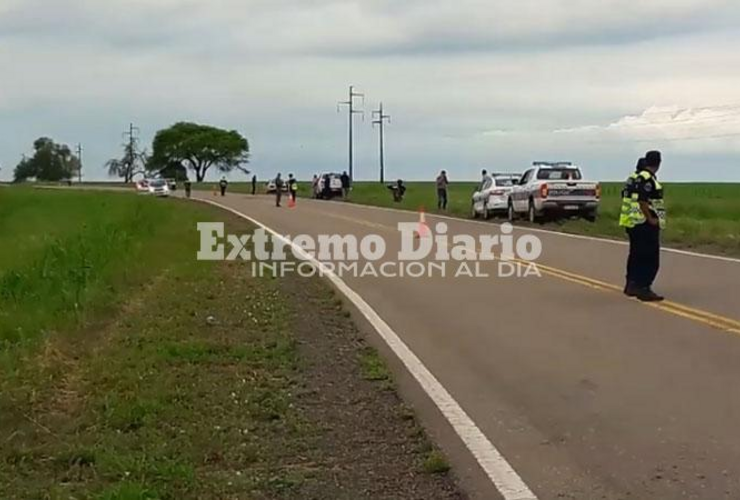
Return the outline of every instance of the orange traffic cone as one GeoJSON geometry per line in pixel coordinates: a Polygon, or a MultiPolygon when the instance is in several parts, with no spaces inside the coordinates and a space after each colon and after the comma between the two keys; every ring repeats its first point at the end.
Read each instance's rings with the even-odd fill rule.
{"type": "Polygon", "coordinates": [[[416,239],[429,236],[430,230],[427,224],[426,224],[424,207],[420,207],[419,212],[419,221],[418,228],[416,234],[416,239]]]}
{"type": "Polygon", "coordinates": [[[289,196],[288,204],[288,208],[292,208],[291,209],[296,207],[296,203],[295,199],[291,196],[289,196]]]}

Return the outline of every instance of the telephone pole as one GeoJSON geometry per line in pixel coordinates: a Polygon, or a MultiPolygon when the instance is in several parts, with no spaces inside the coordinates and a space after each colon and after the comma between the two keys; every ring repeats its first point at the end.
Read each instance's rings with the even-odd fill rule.
{"type": "Polygon", "coordinates": [[[76,150],[77,150],[77,156],[79,164],[78,167],[78,181],[81,185],[82,181],[82,159],[83,149],[81,143],[78,143],[76,150]]]}
{"type": "Polygon", "coordinates": [[[348,106],[349,112],[349,172],[348,172],[350,179],[354,180],[354,163],[353,140],[353,118],[355,114],[362,114],[364,118],[364,110],[356,110],[354,105],[356,97],[362,98],[364,105],[364,94],[355,92],[353,86],[349,86],[349,97],[348,101],[343,101],[338,103],[338,111],[340,106],[344,105],[348,106]]]}
{"type": "Polygon", "coordinates": [[[379,127],[379,155],[380,161],[380,182],[381,184],[385,182],[384,153],[384,128],[386,120],[390,124],[391,116],[384,114],[382,101],[379,105],[379,109],[372,112],[373,117],[374,119],[372,123],[374,128],[377,124],[379,127]]]}

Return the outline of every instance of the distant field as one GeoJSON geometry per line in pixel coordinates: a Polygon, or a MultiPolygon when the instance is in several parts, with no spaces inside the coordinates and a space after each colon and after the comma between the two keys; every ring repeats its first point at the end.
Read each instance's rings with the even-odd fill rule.
{"type": "MultiPolygon", "coordinates": [[[[689,184],[664,183],[668,213],[668,226],[664,235],[664,242],[669,246],[740,256],[740,184],[693,183],[689,184]]],[[[378,183],[356,183],[352,193],[352,201],[356,203],[413,210],[423,207],[429,212],[436,212],[436,191],[433,182],[410,182],[408,186],[407,196],[402,203],[394,203],[388,190],[378,183]]],[[[594,223],[578,220],[569,220],[544,224],[546,228],[575,233],[618,238],[624,238],[624,232],[617,224],[620,205],[621,183],[602,183],[602,201],[599,219],[594,223]]],[[[450,187],[448,213],[459,217],[470,217],[470,199],[476,183],[452,183],[450,187]]]]}
{"type": "MultiPolygon", "coordinates": [[[[664,183],[669,219],[663,242],[672,247],[729,255],[740,256],[740,184],[728,183],[664,183]]],[[[350,199],[354,203],[416,211],[423,207],[429,213],[436,213],[436,190],[433,182],[408,182],[406,197],[402,203],[393,202],[391,194],[385,186],[374,182],[355,182],[350,199]]],[[[624,232],[617,224],[620,205],[620,194],[623,183],[602,183],[602,201],[599,219],[594,223],[578,220],[567,220],[542,224],[545,228],[567,232],[614,238],[624,238],[624,232]]],[[[477,184],[472,182],[451,183],[449,190],[448,214],[465,218],[470,217],[470,198],[477,184]]],[[[231,183],[228,188],[232,192],[251,192],[251,185],[247,183],[231,183]]],[[[310,196],[310,185],[299,182],[299,196],[310,196]]],[[[213,184],[205,183],[195,189],[213,190],[213,184]]],[[[259,182],[258,192],[263,192],[264,182],[259,182]]]]}
{"type": "MultiPolygon", "coordinates": [[[[673,247],[736,256],[740,256],[740,183],[664,183],[669,220],[668,227],[664,235],[664,243],[673,247]]],[[[423,206],[429,213],[436,212],[436,194],[433,182],[409,182],[406,197],[402,203],[394,203],[388,190],[381,184],[374,182],[356,182],[351,197],[352,202],[376,206],[390,207],[414,211],[423,206]]],[[[602,202],[599,219],[596,223],[574,220],[545,223],[545,228],[567,232],[624,239],[624,232],[617,224],[622,183],[602,183],[602,202]]],[[[450,184],[448,214],[465,218],[470,217],[470,197],[476,186],[472,181],[450,184]]],[[[234,182],[229,185],[229,192],[251,193],[251,184],[247,182],[234,182]]],[[[310,196],[310,186],[305,181],[299,184],[299,196],[310,196]]],[[[194,185],[195,190],[213,190],[216,183],[208,182],[194,185]]],[[[258,193],[264,193],[265,182],[258,182],[258,193]]]]}

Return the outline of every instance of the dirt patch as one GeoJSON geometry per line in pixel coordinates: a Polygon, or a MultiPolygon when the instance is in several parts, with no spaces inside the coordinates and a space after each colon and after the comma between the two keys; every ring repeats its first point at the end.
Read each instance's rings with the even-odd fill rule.
{"type": "Polygon", "coordinates": [[[281,280],[281,289],[296,306],[296,320],[293,327],[300,355],[302,379],[297,405],[307,419],[320,425],[321,431],[311,452],[312,460],[322,463],[324,479],[304,492],[304,498],[355,498],[458,499],[465,498],[444,466],[432,469],[425,467],[430,457],[445,461],[429,442],[410,411],[399,398],[390,380],[389,372],[365,341],[327,285],[315,279],[289,277],[281,280]]]}

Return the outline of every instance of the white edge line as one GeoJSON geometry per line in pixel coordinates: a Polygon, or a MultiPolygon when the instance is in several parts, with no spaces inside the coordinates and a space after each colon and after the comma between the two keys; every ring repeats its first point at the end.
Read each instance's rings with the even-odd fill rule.
{"type": "MultiPolygon", "coordinates": [[[[628,246],[627,242],[614,239],[581,235],[577,234],[538,228],[518,226],[514,225],[515,230],[536,232],[554,235],[568,238],[600,242],[624,246],[628,246]]],[[[660,249],[665,252],[683,255],[693,257],[735,263],[740,263],[740,259],[729,257],[702,253],[666,247],[660,249]]],[[[401,213],[414,213],[413,210],[407,210],[388,207],[382,207],[351,202],[351,203],[325,200],[321,203],[334,203],[347,205],[375,210],[387,211],[401,213]]],[[[500,223],[492,222],[485,222],[468,219],[461,217],[455,217],[442,214],[426,213],[426,217],[434,217],[459,222],[489,226],[500,226],[500,223]]]]}
{"type": "Polygon", "coordinates": [[[505,500],[538,500],[535,495],[512,467],[456,401],[422,362],[408,347],[393,330],[363,298],[348,286],[344,281],[325,266],[282,235],[251,217],[231,208],[207,199],[192,198],[228,211],[264,229],[290,246],[307,261],[318,268],[348,300],[354,304],[409,371],[444,416],[505,500]]]}

